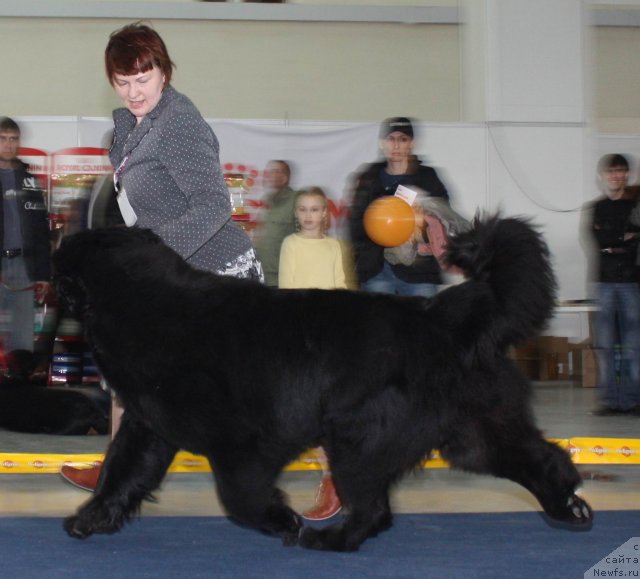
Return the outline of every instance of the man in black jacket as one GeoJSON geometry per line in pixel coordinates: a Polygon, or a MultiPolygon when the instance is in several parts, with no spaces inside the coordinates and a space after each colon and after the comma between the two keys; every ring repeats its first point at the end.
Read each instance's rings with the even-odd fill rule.
{"type": "Polygon", "coordinates": [[[350,235],[354,253],[355,267],[361,289],[366,291],[404,295],[420,295],[428,297],[435,294],[442,280],[440,267],[429,246],[428,239],[417,240],[416,257],[410,265],[391,259],[389,252],[372,241],[366,234],[363,223],[363,216],[368,206],[378,198],[394,195],[399,185],[417,187],[431,197],[438,197],[448,202],[447,190],[432,167],[426,166],[413,154],[414,138],[413,126],[409,118],[395,117],[383,121],[378,140],[386,160],[366,165],[359,169],[355,181],[349,223],[350,235]]]}
{"type": "Polygon", "coordinates": [[[598,176],[604,195],[593,204],[590,228],[598,253],[598,275],[596,284],[599,309],[595,321],[595,343],[598,355],[598,395],[601,406],[593,412],[597,415],[607,415],[632,412],[637,413],[640,408],[640,289],[637,282],[636,259],[639,234],[637,228],[630,224],[630,214],[638,202],[627,188],[629,165],[626,158],[618,153],[603,156],[598,165],[598,176]],[[621,366],[617,371],[616,345],[620,346],[621,366]]]}
{"type": "Polygon", "coordinates": [[[0,120],[0,191],[2,198],[0,205],[0,311],[3,323],[0,327],[0,334],[5,352],[16,350],[34,351],[34,299],[42,300],[49,289],[50,273],[50,252],[48,214],[43,194],[34,176],[27,171],[27,167],[17,156],[20,140],[20,129],[15,121],[3,116],[0,120]]]}

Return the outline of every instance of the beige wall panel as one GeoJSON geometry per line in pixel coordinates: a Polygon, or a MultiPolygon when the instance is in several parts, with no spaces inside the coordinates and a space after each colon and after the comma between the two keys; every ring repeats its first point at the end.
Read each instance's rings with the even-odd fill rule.
{"type": "MultiPolygon", "coordinates": [[[[207,118],[278,118],[332,120],[376,120],[393,114],[405,114],[429,121],[459,121],[459,47],[457,26],[343,23],[286,23],[195,21],[158,21],[153,24],[162,35],[177,66],[173,85],[193,99],[207,118]]],[[[2,101],[5,115],[59,115],[106,116],[118,104],[103,74],[103,52],[109,33],[126,22],[115,20],[51,19],[18,19],[0,19],[0,35],[4,55],[14,51],[16,57],[5,59],[2,75],[14,81],[3,85],[2,101]]]]}
{"type": "Polygon", "coordinates": [[[19,116],[28,115],[52,115],[105,116],[118,102],[105,78],[103,60],[103,53],[109,32],[118,26],[120,21],[72,19],[1,18],[0,23],[0,45],[4,55],[2,97],[1,101],[4,114],[19,116]]]}
{"type": "Polygon", "coordinates": [[[598,129],[605,132],[638,132],[640,115],[640,28],[624,27],[597,27],[591,31],[593,53],[592,57],[593,99],[594,115],[598,129]]]}

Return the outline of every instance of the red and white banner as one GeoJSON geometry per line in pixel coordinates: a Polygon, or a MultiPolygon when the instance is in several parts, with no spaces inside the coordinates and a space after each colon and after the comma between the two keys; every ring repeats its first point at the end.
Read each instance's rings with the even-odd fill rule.
{"type": "Polygon", "coordinates": [[[37,177],[40,186],[47,192],[49,191],[50,165],[49,166],[50,161],[49,154],[44,150],[28,147],[20,147],[18,150],[18,155],[21,160],[28,165],[30,172],[37,177]]]}

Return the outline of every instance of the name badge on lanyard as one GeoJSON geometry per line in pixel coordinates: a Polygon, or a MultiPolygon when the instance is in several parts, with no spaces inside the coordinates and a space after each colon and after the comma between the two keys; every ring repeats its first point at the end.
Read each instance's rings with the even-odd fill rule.
{"type": "Polygon", "coordinates": [[[114,187],[116,191],[116,197],[121,214],[126,226],[131,227],[137,222],[137,216],[128,199],[125,189],[119,184],[119,178],[129,158],[128,154],[122,161],[115,171],[113,176],[114,182],[114,187]]]}

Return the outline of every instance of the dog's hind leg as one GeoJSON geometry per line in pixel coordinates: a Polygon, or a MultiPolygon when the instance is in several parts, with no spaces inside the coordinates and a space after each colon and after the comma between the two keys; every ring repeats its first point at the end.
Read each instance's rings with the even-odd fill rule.
{"type": "Polygon", "coordinates": [[[178,449],[132,418],[125,413],[119,431],[109,447],[96,491],[92,498],[79,508],[76,514],[65,519],[64,528],[71,537],[83,539],[94,533],[115,533],[138,511],[143,500],[150,497],[152,492],[157,489],[174,457],[178,449]]]}
{"type": "Polygon", "coordinates": [[[276,461],[269,461],[255,453],[238,451],[234,452],[226,452],[223,458],[210,459],[216,480],[218,495],[228,514],[234,521],[257,529],[265,533],[280,537],[286,546],[297,544],[300,530],[302,526],[302,519],[292,508],[287,505],[284,493],[274,485],[277,479],[288,460],[276,461]]]}
{"type": "MultiPolygon", "coordinates": [[[[425,452],[425,445],[420,436],[421,426],[416,419],[415,410],[402,388],[392,386],[379,389],[376,395],[369,396],[345,410],[339,403],[328,410],[334,420],[325,424],[324,447],[327,452],[337,491],[347,513],[342,522],[320,529],[305,527],[300,538],[300,545],[310,549],[341,551],[356,551],[366,539],[374,537],[392,526],[392,515],[389,502],[390,488],[401,476],[418,463],[425,452]]],[[[347,390],[351,387],[346,384],[342,390],[347,390]]]]}
{"type": "Polygon", "coordinates": [[[535,427],[521,424],[512,426],[508,440],[494,431],[488,436],[479,433],[483,431],[479,428],[474,437],[465,436],[466,448],[449,446],[441,450],[443,457],[455,467],[474,472],[490,474],[517,482],[531,492],[538,500],[548,516],[563,523],[578,526],[590,526],[592,519],[592,511],[588,504],[575,493],[581,482],[581,478],[568,453],[555,444],[545,440],[535,427]]]}
{"type": "Polygon", "coordinates": [[[389,491],[392,481],[398,477],[382,470],[374,470],[363,461],[342,466],[340,461],[331,459],[332,472],[339,495],[348,512],[343,521],[321,529],[306,527],[302,531],[299,542],[302,547],[320,550],[343,551],[355,551],[366,539],[374,537],[392,526],[392,515],[389,503],[389,491]]]}
{"type": "Polygon", "coordinates": [[[531,439],[524,441],[522,445],[508,446],[502,450],[500,461],[497,471],[499,475],[514,480],[534,494],[548,516],[560,522],[576,526],[588,526],[592,523],[593,514],[587,502],[574,493],[582,481],[567,452],[555,444],[544,440],[540,435],[539,439],[531,439]]]}
{"type": "Polygon", "coordinates": [[[320,529],[309,527],[303,528],[299,541],[300,546],[311,549],[344,552],[356,551],[365,540],[376,536],[381,532],[392,526],[392,515],[386,497],[371,501],[366,505],[356,505],[349,507],[349,512],[342,522],[320,529]]]}

